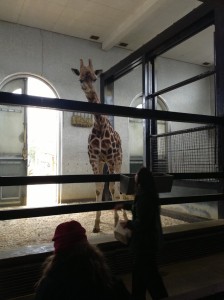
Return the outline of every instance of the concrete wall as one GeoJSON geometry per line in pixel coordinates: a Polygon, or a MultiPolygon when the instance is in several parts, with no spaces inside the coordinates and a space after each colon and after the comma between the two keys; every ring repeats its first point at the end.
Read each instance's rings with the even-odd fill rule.
{"type": "MultiPolygon", "coordinates": [[[[110,51],[106,52],[101,49],[101,45],[97,43],[37,29],[13,24],[5,22],[0,22],[0,35],[2,43],[0,49],[0,83],[8,76],[19,72],[26,73],[30,73],[41,76],[49,81],[54,87],[59,94],[60,98],[73,100],[86,101],[85,96],[82,91],[77,77],[71,72],[71,68],[79,68],[80,58],[83,58],[87,62],[88,58],[92,58],[95,69],[107,70],[126,56],[131,52],[120,48],[114,48],[110,51]]],[[[75,127],[71,125],[72,112],[63,112],[62,137],[62,174],[93,174],[88,160],[87,149],[87,144],[90,128],[75,127]]],[[[62,199],[87,198],[95,197],[94,184],[82,185],[70,185],[63,185],[62,194],[62,199]]],[[[124,172],[128,168],[124,162],[123,167],[124,172]]]]}

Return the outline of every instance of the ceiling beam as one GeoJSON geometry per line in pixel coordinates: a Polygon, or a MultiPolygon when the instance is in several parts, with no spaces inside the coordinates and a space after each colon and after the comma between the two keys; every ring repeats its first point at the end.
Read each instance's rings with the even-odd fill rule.
{"type": "Polygon", "coordinates": [[[148,60],[149,60],[167,51],[172,48],[211,25],[214,24],[214,13],[213,9],[209,6],[202,4],[162,32],[156,36],[151,40],[142,46],[106,71],[107,72],[102,73],[100,78],[102,87],[103,85],[113,82],[123,76],[129,72],[137,66],[142,63],[142,58],[146,56],[148,60]]]}
{"type": "Polygon", "coordinates": [[[108,50],[109,50],[114,46],[118,45],[129,33],[139,25],[147,14],[148,18],[149,17],[150,11],[154,5],[161,3],[161,0],[147,0],[133,12],[121,23],[116,26],[107,39],[106,38],[102,44],[102,49],[107,51],[108,50]]]}
{"type": "Polygon", "coordinates": [[[213,6],[222,5],[224,4],[223,0],[197,0],[202,2],[204,2],[202,3],[213,5],[213,6]]]}

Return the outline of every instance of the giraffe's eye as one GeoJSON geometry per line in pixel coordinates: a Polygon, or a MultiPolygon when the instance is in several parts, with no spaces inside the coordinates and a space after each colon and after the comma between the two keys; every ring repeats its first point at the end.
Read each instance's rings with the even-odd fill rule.
{"type": "Polygon", "coordinates": [[[83,83],[85,81],[82,79],[80,79],[80,83],[83,83]]]}

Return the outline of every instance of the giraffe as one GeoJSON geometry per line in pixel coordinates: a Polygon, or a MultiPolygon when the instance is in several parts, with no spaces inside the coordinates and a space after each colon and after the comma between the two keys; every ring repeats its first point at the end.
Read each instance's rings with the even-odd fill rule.
{"type": "MultiPolygon", "coordinates": [[[[119,173],[121,172],[122,158],[122,153],[121,140],[119,135],[113,128],[106,116],[98,114],[94,114],[94,123],[88,139],[88,154],[90,163],[94,174],[103,174],[103,167],[106,163],[110,174],[119,173]]],[[[91,59],[89,59],[89,65],[85,66],[82,59],[80,59],[80,69],[71,69],[79,78],[81,87],[85,94],[88,102],[95,103],[101,103],[93,84],[102,72],[102,70],[94,70],[91,59]]],[[[120,199],[119,183],[110,182],[109,189],[113,200],[116,199],[120,199]]],[[[101,202],[103,193],[104,183],[98,182],[96,185],[96,202],[101,202]]],[[[97,211],[93,230],[94,234],[100,231],[100,221],[101,211],[97,211]]],[[[119,219],[119,216],[116,209],[114,211],[114,221],[115,227],[119,219]]],[[[124,220],[127,220],[127,215],[125,211],[123,211],[124,220]]]]}

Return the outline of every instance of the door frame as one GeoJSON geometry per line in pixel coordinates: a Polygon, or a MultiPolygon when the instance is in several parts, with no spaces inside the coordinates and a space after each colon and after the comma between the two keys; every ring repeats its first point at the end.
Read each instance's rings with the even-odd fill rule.
{"type": "MultiPolygon", "coordinates": [[[[36,78],[44,83],[52,90],[55,95],[55,99],[56,98],[60,99],[59,93],[57,91],[54,87],[48,80],[41,76],[33,73],[27,72],[19,72],[12,74],[5,77],[0,83],[0,92],[4,86],[15,80],[19,79],[24,80],[24,87],[21,86],[23,94],[27,94],[27,79],[30,77],[36,78]]],[[[58,130],[59,134],[58,141],[58,145],[57,166],[57,174],[61,174],[62,166],[62,123],[63,125],[62,118],[62,112],[59,111],[59,126],[58,130]]],[[[27,153],[27,126],[28,128],[27,119],[27,110],[25,106],[24,109],[24,133],[26,136],[24,141],[24,145],[23,156],[26,161],[27,157],[25,159],[25,157],[27,153]]],[[[57,194],[58,196],[57,203],[61,203],[61,186],[60,183],[57,187],[57,194]]],[[[21,199],[20,203],[13,204],[13,203],[6,206],[11,206],[26,205],[26,202],[23,196],[23,199],[21,199]]],[[[26,172],[28,169],[28,167],[26,163],[26,172]]],[[[26,192],[25,194],[25,199],[26,197],[26,192]]]]}

